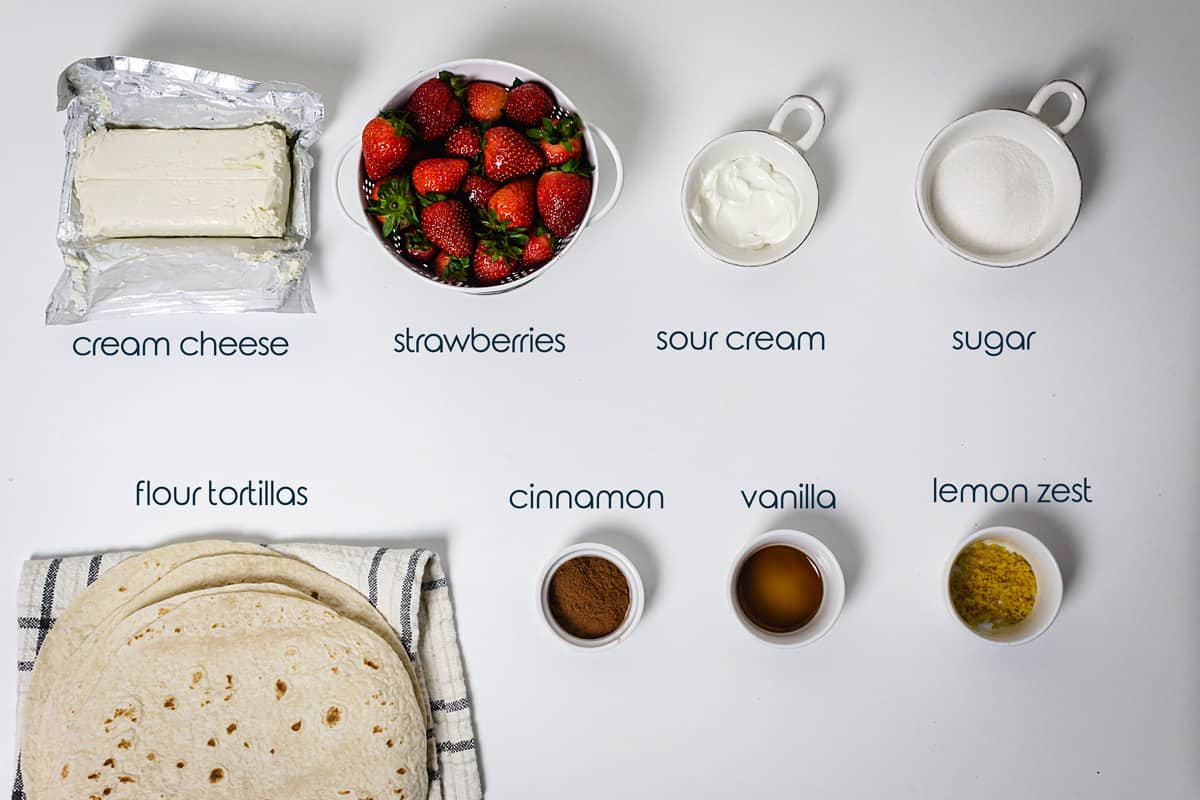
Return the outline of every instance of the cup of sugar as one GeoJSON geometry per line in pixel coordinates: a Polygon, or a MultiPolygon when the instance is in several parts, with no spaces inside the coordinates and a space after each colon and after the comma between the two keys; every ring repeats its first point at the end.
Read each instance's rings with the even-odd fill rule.
{"type": "Polygon", "coordinates": [[[943,128],[928,146],[919,164],[916,186],[917,203],[923,221],[934,238],[957,256],[983,265],[1001,267],[1019,266],[1040,259],[1057,248],[1071,231],[1080,210],[1081,178],[1077,160],[1063,138],[1079,123],[1087,103],[1082,88],[1069,80],[1055,80],[1041,87],[1024,110],[990,109],[966,115],[943,128]],[[1048,99],[1062,93],[1071,103],[1065,118],[1052,126],[1039,116],[1048,99]]]}

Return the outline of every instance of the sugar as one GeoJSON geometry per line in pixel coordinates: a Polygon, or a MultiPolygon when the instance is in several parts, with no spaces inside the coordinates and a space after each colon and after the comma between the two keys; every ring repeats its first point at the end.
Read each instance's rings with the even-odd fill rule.
{"type": "Polygon", "coordinates": [[[1021,143],[1002,136],[985,136],[969,140],[951,150],[940,163],[933,177],[930,198],[932,211],[937,223],[947,237],[963,248],[984,256],[1002,256],[1020,251],[1036,243],[1045,227],[1054,199],[1054,186],[1049,170],[1044,162],[1033,150],[1021,143]]]}

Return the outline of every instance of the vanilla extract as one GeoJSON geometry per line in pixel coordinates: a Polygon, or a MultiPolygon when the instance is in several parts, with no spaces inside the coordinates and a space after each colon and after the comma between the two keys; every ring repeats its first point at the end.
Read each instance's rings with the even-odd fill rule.
{"type": "Polygon", "coordinates": [[[740,490],[741,498],[747,509],[758,508],[770,510],[836,510],[836,495],[832,490],[819,488],[813,483],[798,483],[794,489],[773,489],[769,488],[746,490],[740,490]]]}

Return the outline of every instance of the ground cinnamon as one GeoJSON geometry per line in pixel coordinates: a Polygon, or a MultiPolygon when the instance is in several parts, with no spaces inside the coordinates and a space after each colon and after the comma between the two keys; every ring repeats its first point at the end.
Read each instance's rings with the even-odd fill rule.
{"type": "Polygon", "coordinates": [[[550,609],[555,619],[564,630],[574,636],[585,639],[601,638],[615,631],[624,621],[630,606],[630,589],[628,581],[617,566],[605,558],[593,556],[581,556],[569,560],[556,570],[551,578],[548,595],[550,609]]]}

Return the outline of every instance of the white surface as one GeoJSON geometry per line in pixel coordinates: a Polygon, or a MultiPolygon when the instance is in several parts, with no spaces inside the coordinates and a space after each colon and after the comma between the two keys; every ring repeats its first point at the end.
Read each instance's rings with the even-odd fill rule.
{"type": "MultiPolygon", "coordinates": [[[[10,4],[4,29],[3,240],[0,502],[8,566],[0,596],[12,597],[20,559],[236,531],[258,538],[429,541],[446,553],[477,716],[485,779],[491,798],[728,797],[1192,797],[1199,791],[1198,448],[1200,169],[1196,156],[1197,9],[1193,3],[851,3],[513,3],[445,4],[326,4],[296,15],[294,3],[10,4]],[[331,118],[319,153],[314,316],[145,320],[44,329],[41,312],[61,266],[53,238],[63,150],[53,88],[60,68],[79,56],[129,52],[307,83],[326,94],[331,118]],[[466,55],[496,55],[546,73],[619,141],[629,170],[625,199],[550,275],[513,294],[474,299],[422,284],[338,215],[326,189],[337,150],[413,71],[466,55]],[[1069,139],[1084,164],[1084,206],[1074,234],[1051,257],[1019,271],[963,263],[931,240],[916,211],[912,186],[922,149],[946,122],[981,107],[1022,106],[1047,78],[1076,78],[1088,92],[1089,112],[1069,139]],[[781,96],[804,91],[825,105],[830,123],[810,155],[823,189],[821,216],[806,246],[779,266],[749,272],[714,262],[690,241],[678,211],[679,182],[690,157],[713,136],[767,120],[781,96]],[[984,522],[1024,526],[1053,545],[1068,579],[1062,614],[1046,637],[1005,650],[965,638],[945,616],[938,578],[950,548],[984,522]],[[747,636],[726,607],[728,563],[753,534],[790,524],[819,535],[835,548],[849,578],[844,616],[819,644],[778,653],[747,636]],[[572,653],[546,631],[535,602],[538,571],[568,541],[635,539],[649,605],[635,636],[607,654],[572,653]],[[71,339],[85,333],[181,335],[198,331],[288,335],[294,352],[282,361],[92,360],[70,356],[71,339]],[[308,508],[148,510],[133,507],[136,482],[272,479],[310,486],[308,508]],[[469,328],[566,331],[570,350],[557,357],[409,357],[390,352],[395,330],[469,328]],[[1017,509],[930,504],[932,476],[948,480],[1081,480],[1095,485],[1094,505],[1017,509]],[[655,353],[658,328],[823,328],[830,348],[823,354],[655,353]],[[667,493],[664,513],[507,511],[507,492],[532,482],[542,486],[658,486],[667,493]],[[804,480],[837,490],[834,514],[746,512],[737,490],[804,480]],[[952,329],[1037,329],[1034,349],[996,358],[949,349],[952,329]]],[[[13,652],[11,623],[0,626],[0,652],[13,652]]],[[[0,716],[11,717],[12,691],[0,692],[0,716]]]]}

